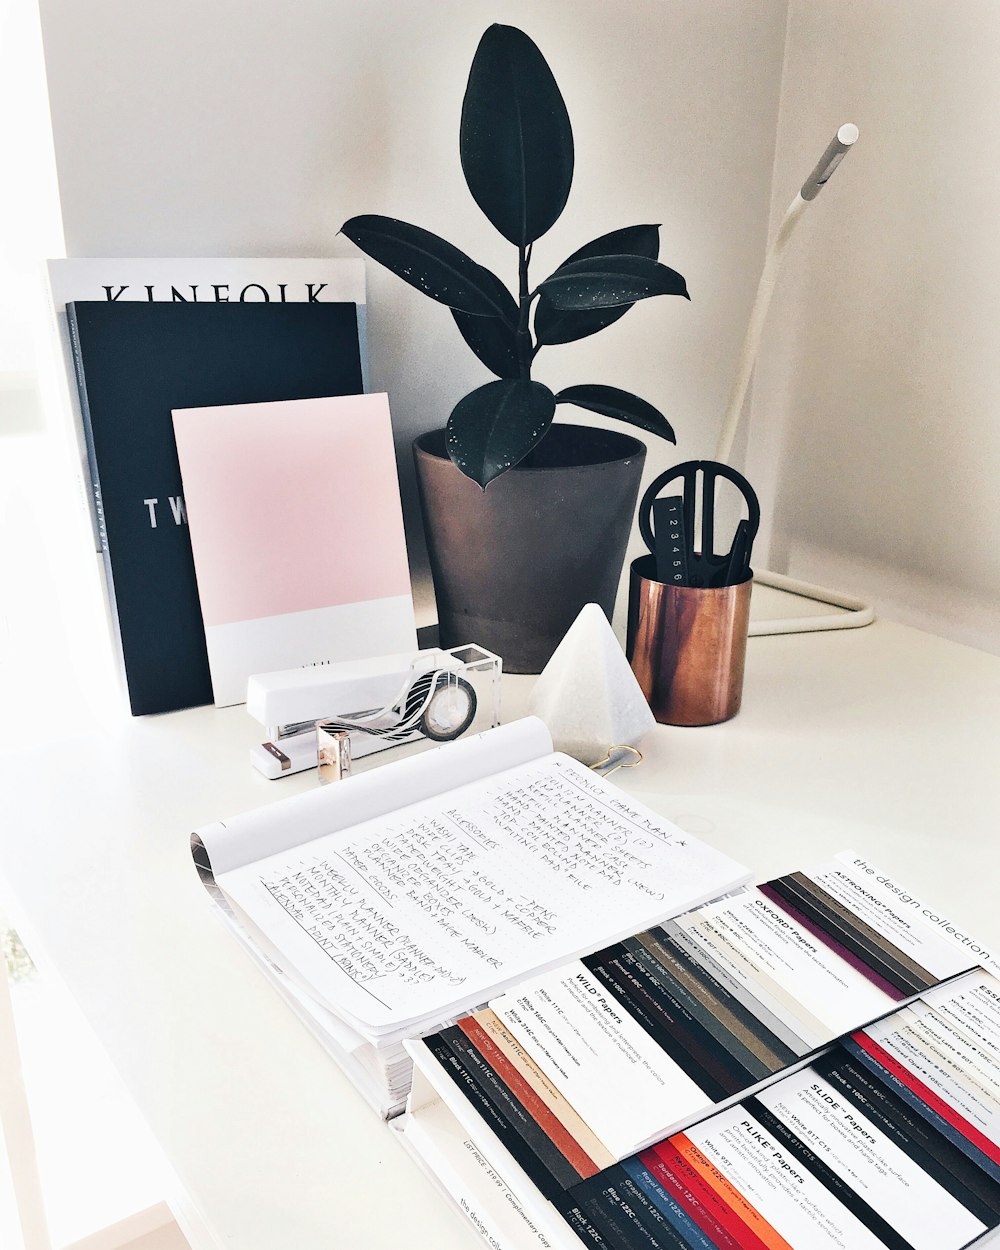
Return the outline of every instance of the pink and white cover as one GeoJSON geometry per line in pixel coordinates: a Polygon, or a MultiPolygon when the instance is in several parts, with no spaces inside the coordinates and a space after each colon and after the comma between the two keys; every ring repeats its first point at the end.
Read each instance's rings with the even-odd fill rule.
{"type": "Polygon", "coordinates": [[[386,394],[363,395],[174,410],[173,418],[216,706],[245,702],[248,676],[258,673],[416,649],[416,635],[390,416],[386,394]]]}

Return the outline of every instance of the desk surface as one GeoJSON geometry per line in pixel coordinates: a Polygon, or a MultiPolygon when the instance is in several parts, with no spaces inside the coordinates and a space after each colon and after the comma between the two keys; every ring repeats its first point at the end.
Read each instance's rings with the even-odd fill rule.
{"type": "MultiPolygon", "coordinates": [[[[313,786],[310,775],[270,783],[251,771],[244,751],[257,737],[244,709],[204,709],[133,721],[101,697],[108,674],[82,643],[78,614],[12,613],[2,664],[6,718],[2,726],[0,870],[14,915],[42,965],[62,978],[100,1038],[170,1160],[197,1217],[189,1226],[196,1250],[258,1250],[398,1247],[403,1227],[412,1246],[463,1247],[474,1242],[398,1144],[214,918],[190,864],[187,833],[202,824],[313,786]],[[43,671],[25,668],[25,656],[40,645],[61,659],[43,671]]],[[[646,763],[615,778],[663,814],[745,862],[757,876],[795,868],[849,846],[867,855],[992,946],[1000,946],[996,896],[1000,799],[1000,659],[881,620],[857,631],[750,639],[743,712],[729,724],[705,729],[656,729],[645,742],[646,763]]],[[[506,717],[520,713],[532,680],[505,679],[506,717]]]]}

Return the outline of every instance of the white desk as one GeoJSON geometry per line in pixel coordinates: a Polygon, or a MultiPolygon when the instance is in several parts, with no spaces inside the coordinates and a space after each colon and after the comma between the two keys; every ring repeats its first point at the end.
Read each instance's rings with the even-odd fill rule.
{"type": "MultiPolygon", "coordinates": [[[[0,883],[39,962],[66,982],[159,1139],[190,1201],[187,1225],[197,1250],[364,1250],[472,1246],[475,1241],[211,914],[190,863],[187,833],[196,826],[313,785],[309,775],[271,783],[251,772],[244,755],[256,729],[242,709],[203,709],[134,721],[105,707],[90,709],[106,678],[95,661],[74,664],[75,616],[13,614],[3,664],[5,688],[1,775],[0,883]],[[46,677],[25,671],[24,655],[38,639],[61,660],[46,677]]],[[[1000,947],[996,902],[1000,836],[1000,660],[885,621],[860,631],[751,639],[743,712],[726,726],[690,730],[658,728],[646,742],[646,764],[617,776],[624,787],[765,875],[796,867],[851,845],[989,942],[1000,947]]],[[[531,679],[507,680],[507,715],[519,712],[531,679]]]]}

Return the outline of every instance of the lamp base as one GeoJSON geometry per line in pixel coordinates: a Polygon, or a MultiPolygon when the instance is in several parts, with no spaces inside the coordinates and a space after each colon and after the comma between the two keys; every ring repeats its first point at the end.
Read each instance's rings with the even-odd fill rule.
{"type": "Polygon", "coordinates": [[[874,607],[859,598],[791,578],[785,575],[765,570],[754,570],[754,581],[758,584],[797,595],[818,602],[845,609],[847,611],[823,615],[750,621],[748,636],[757,636],[824,631],[863,627],[875,621],[874,607]]]}

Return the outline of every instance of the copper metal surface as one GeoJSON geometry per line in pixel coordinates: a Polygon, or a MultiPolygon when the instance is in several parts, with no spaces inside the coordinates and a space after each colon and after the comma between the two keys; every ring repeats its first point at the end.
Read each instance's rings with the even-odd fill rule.
{"type": "Polygon", "coordinates": [[[706,589],[668,585],[654,580],[655,560],[649,555],[633,561],[630,572],[627,653],[632,669],[658,723],[682,726],[710,725],[727,720],[737,713],[741,703],[752,579],[727,587],[706,589]]]}

